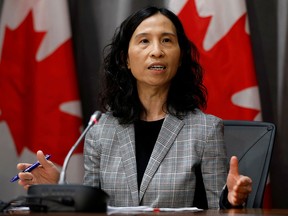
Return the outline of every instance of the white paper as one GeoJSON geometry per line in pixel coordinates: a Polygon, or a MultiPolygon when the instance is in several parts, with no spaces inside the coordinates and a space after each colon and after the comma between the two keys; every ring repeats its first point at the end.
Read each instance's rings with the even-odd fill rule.
{"type": "Polygon", "coordinates": [[[172,212],[189,211],[195,212],[199,211],[201,211],[203,210],[196,207],[192,207],[174,208],[153,208],[148,206],[144,206],[126,207],[118,207],[108,206],[107,214],[124,213],[129,213],[134,212],[132,213],[143,212],[172,212]]]}
{"type": "Polygon", "coordinates": [[[11,207],[6,210],[4,210],[5,213],[9,213],[12,214],[16,212],[19,213],[24,213],[28,212],[28,213],[30,212],[30,208],[28,207],[11,207]]]}

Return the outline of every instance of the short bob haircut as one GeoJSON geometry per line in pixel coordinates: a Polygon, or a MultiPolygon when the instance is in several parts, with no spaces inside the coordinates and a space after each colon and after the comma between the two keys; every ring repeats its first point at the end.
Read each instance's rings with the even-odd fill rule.
{"type": "Polygon", "coordinates": [[[195,45],[187,37],[181,22],[177,16],[168,9],[151,6],[140,10],[131,15],[125,20],[122,23],[115,33],[111,43],[105,47],[104,68],[104,88],[100,95],[101,104],[104,111],[111,111],[114,116],[118,118],[120,124],[127,124],[132,123],[139,119],[141,112],[145,111],[139,99],[136,85],[136,81],[131,72],[127,67],[127,59],[129,44],[131,38],[135,30],[142,21],[158,13],[160,13],[168,18],[174,25],[176,29],[179,44],[181,52],[181,65],[171,82],[166,103],[168,113],[181,119],[189,112],[194,112],[196,108],[202,109],[206,108],[207,91],[203,83],[203,70],[199,62],[199,54],[195,45]]]}

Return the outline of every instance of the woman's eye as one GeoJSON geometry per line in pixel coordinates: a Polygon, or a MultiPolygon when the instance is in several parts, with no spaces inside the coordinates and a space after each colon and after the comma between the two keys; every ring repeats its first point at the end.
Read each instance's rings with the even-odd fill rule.
{"type": "Polygon", "coordinates": [[[141,43],[145,43],[143,44],[150,42],[146,39],[143,39],[139,42],[141,43]]]}
{"type": "Polygon", "coordinates": [[[163,41],[165,43],[171,42],[171,39],[169,38],[164,38],[163,41]]]}

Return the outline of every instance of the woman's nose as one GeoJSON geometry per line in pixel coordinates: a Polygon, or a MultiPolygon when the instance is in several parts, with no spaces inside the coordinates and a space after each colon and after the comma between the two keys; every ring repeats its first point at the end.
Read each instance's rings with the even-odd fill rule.
{"type": "Polygon", "coordinates": [[[164,53],[160,44],[158,43],[154,43],[152,47],[151,46],[151,51],[150,55],[153,57],[158,57],[158,58],[163,56],[164,54],[164,53]]]}

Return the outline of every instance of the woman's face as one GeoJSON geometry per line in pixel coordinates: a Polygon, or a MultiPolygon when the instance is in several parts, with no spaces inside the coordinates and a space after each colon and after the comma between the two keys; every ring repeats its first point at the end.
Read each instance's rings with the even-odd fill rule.
{"type": "Polygon", "coordinates": [[[134,32],[129,43],[127,65],[136,79],[138,87],[149,87],[153,86],[158,87],[168,87],[172,79],[175,75],[180,64],[180,59],[181,53],[175,27],[171,21],[165,16],[160,13],[157,13],[141,22],[134,32]]]}

